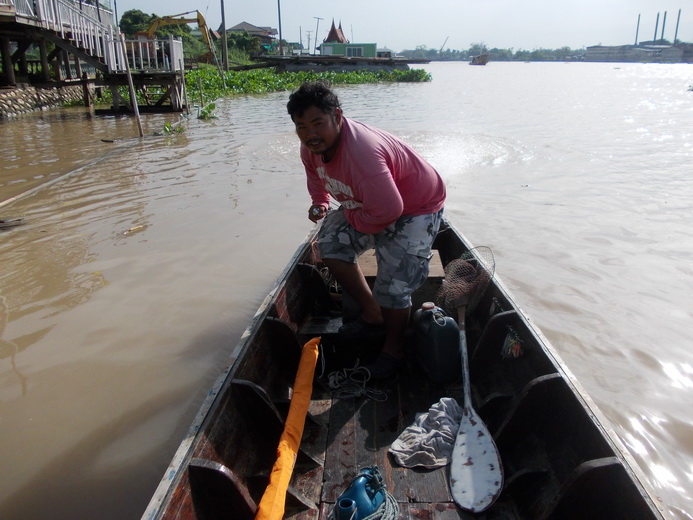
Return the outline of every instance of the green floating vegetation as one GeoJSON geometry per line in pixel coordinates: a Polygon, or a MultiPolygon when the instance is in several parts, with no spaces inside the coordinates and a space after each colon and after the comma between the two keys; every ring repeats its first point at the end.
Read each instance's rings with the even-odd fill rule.
{"type": "Polygon", "coordinates": [[[246,71],[229,71],[222,74],[217,70],[209,68],[193,70],[186,72],[186,86],[189,100],[213,100],[231,95],[242,94],[258,94],[292,90],[298,87],[305,81],[325,80],[334,85],[343,84],[368,84],[390,82],[424,82],[431,81],[431,74],[421,69],[399,70],[384,70],[370,71],[366,70],[347,72],[315,72],[311,71],[291,72],[276,72],[272,69],[258,69],[246,71]]]}
{"type": "MultiPolygon", "coordinates": [[[[294,90],[306,81],[326,80],[333,85],[346,84],[365,84],[403,82],[431,82],[431,74],[421,69],[399,70],[380,70],[374,71],[364,70],[348,72],[314,72],[310,71],[294,72],[277,72],[273,69],[257,69],[245,71],[228,71],[222,74],[217,68],[206,67],[187,71],[185,75],[187,100],[190,105],[198,104],[201,108],[199,119],[210,119],[215,117],[213,113],[215,106],[209,102],[229,96],[243,94],[258,94],[294,90]]],[[[112,95],[109,89],[102,89],[97,105],[108,106],[112,103],[112,95]]],[[[118,87],[121,96],[128,100],[130,94],[127,86],[118,87]]],[[[137,92],[138,104],[148,104],[141,92],[137,92]]],[[[62,106],[80,106],[84,101],[79,100],[66,103],[62,106]]]]}
{"type": "Polygon", "coordinates": [[[215,103],[209,103],[205,106],[200,108],[197,118],[205,120],[212,119],[217,117],[214,111],[216,107],[215,103]]]}
{"type": "Polygon", "coordinates": [[[162,130],[162,134],[167,135],[169,135],[177,133],[181,133],[185,131],[185,129],[182,125],[178,124],[173,124],[170,122],[166,122],[168,123],[165,123],[162,130]]]}

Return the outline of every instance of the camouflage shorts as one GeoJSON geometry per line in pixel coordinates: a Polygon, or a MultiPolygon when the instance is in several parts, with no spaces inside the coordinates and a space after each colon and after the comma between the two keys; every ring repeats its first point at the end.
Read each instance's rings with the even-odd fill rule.
{"type": "Polygon", "coordinates": [[[378,269],[373,291],[374,298],[383,307],[393,309],[402,309],[411,306],[411,294],[427,280],[432,244],[440,226],[443,210],[436,213],[416,216],[403,216],[379,233],[374,235],[364,234],[354,229],[346,220],[342,210],[329,211],[322,224],[317,242],[320,258],[335,259],[355,263],[358,257],[367,250],[375,248],[378,269]]]}

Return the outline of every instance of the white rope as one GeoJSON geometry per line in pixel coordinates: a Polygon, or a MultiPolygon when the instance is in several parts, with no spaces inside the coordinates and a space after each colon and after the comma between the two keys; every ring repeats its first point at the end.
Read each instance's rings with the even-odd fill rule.
{"type": "MultiPolygon", "coordinates": [[[[349,520],[354,520],[358,517],[358,520],[398,520],[400,511],[399,504],[393,495],[386,491],[385,492],[385,499],[378,509],[369,515],[361,518],[356,516],[359,510],[355,510],[352,514],[349,520]]],[[[336,520],[335,512],[336,506],[329,512],[328,520],[336,520]]]]}
{"type": "Polygon", "coordinates": [[[358,359],[353,368],[334,371],[329,374],[327,384],[331,391],[333,397],[341,399],[355,398],[363,396],[376,401],[383,401],[387,400],[387,395],[385,392],[371,388],[366,386],[371,376],[369,370],[365,367],[359,365],[358,359]]]}
{"type": "MultiPolygon", "coordinates": [[[[399,504],[393,496],[388,492],[386,492],[385,500],[377,510],[370,515],[358,519],[361,520],[398,520],[400,511],[399,504]]],[[[334,507],[328,516],[328,520],[334,520],[336,519],[334,507]]],[[[353,512],[350,520],[355,518],[358,512],[357,510],[353,512]]]]}
{"type": "Polygon", "coordinates": [[[386,493],[385,500],[375,512],[360,520],[395,520],[399,518],[399,511],[400,513],[399,505],[394,496],[387,492],[386,493]]]}

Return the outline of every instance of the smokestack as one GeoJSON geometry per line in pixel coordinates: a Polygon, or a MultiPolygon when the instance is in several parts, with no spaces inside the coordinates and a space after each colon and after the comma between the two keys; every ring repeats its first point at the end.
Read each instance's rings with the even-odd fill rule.
{"type": "Polygon", "coordinates": [[[677,41],[677,37],[679,26],[680,19],[681,13],[681,9],[679,9],[678,14],[676,26],[674,39],[673,44],[676,45],[677,41]]]}
{"type": "Polygon", "coordinates": [[[659,22],[659,19],[660,13],[657,13],[656,24],[653,38],[653,42],[656,42],[657,38],[657,34],[659,22]]]}
{"type": "Polygon", "coordinates": [[[634,45],[637,46],[638,44],[638,37],[640,21],[641,16],[639,13],[636,29],[635,41],[634,45]]]}
{"type": "Polygon", "coordinates": [[[661,38],[660,38],[663,42],[664,38],[664,34],[666,21],[667,15],[667,11],[665,11],[663,19],[662,27],[661,38]]]}

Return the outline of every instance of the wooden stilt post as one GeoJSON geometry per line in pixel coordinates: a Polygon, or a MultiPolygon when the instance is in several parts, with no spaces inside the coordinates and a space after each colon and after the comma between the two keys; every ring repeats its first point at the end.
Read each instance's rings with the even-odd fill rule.
{"type": "Polygon", "coordinates": [[[120,96],[119,98],[117,87],[110,85],[109,88],[111,92],[112,104],[113,111],[118,114],[120,110],[120,96]]]}
{"type": "MultiPolygon", "coordinates": [[[[140,139],[144,136],[137,100],[129,64],[129,62],[125,59],[126,72],[129,86],[130,98],[133,110],[135,114],[137,122],[139,135],[140,139]]],[[[125,43],[124,34],[120,32],[120,40],[122,45],[123,51],[126,55],[127,52],[125,43]]]]}
{"type": "Polygon", "coordinates": [[[183,83],[182,87],[183,91],[185,105],[186,111],[187,114],[190,115],[190,108],[188,98],[186,82],[184,64],[182,58],[180,61],[180,65],[183,77],[183,83]]]}
{"type": "Polygon", "coordinates": [[[7,85],[16,85],[16,80],[14,71],[14,67],[12,61],[10,40],[7,38],[2,38],[0,41],[3,69],[7,85]]]}
{"type": "Polygon", "coordinates": [[[199,89],[200,101],[200,109],[201,111],[204,107],[203,88],[202,80],[200,76],[198,76],[199,89]]]}
{"type": "Polygon", "coordinates": [[[27,58],[25,52],[22,52],[19,56],[18,60],[18,64],[19,74],[24,76],[28,76],[29,72],[28,63],[27,58]]]}
{"type": "Polygon", "coordinates": [[[62,56],[63,64],[65,68],[65,72],[66,78],[67,80],[71,80],[74,79],[70,63],[69,56],[67,51],[63,51],[61,54],[62,56]]]}
{"type": "Polygon", "coordinates": [[[90,92],[87,73],[86,72],[82,74],[82,84],[84,100],[84,107],[92,107],[92,101],[90,92]]]}
{"type": "Polygon", "coordinates": [[[50,81],[50,72],[46,40],[42,38],[39,42],[39,46],[41,65],[41,72],[42,80],[46,83],[50,81]]]}

